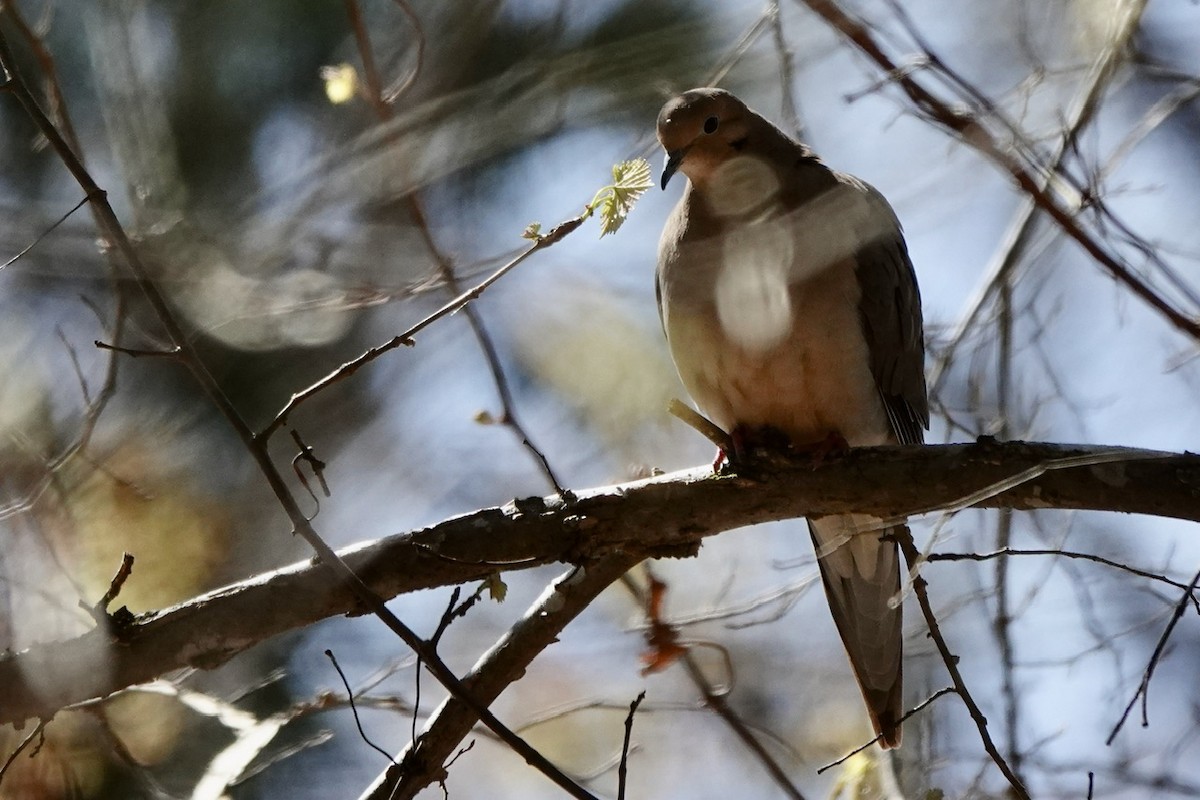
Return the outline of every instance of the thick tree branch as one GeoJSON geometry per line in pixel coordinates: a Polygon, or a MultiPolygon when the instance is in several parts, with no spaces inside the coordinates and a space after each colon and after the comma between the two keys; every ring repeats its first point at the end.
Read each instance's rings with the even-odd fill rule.
{"type": "MultiPolygon", "coordinates": [[[[481,579],[498,570],[524,569],[553,562],[586,563],[615,553],[640,557],[692,554],[704,537],[751,524],[802,516],[860,511],[887,517],[968,506],[1022,509],[1085,509],[1156,515],[1200,522],[1200,456],[1107,447],[986,441],[976,444],[861,449],[812,469],[810,458],[759,464],[754,477],[714,476],[706,467],[580,493],[578,501],[566,505],[556,497],[527,499],[449,519],[431,528],[356,545],[340,552],[347,565],[380,597],[481,579]]],[[[113,631],[98,629],[77,638],[0,655],[0,724],[48,716],[65,706],[146,681],[185,666],[213,668],[260,641],[333,615],[367,613],[352,591],[321,567],[304,561],[212,592],[170,609],[142,615],[113,631]]]]}
{"type": "MultiPolygon", "coordinates": [[[[554,642],[564,629],[603,591],[640,561],[640,557],[616,553],[580,568],[571,569],[550,585],[521,619],[492,646],[462,679],[474,696],[490,704],[511,684],[521,678],[535,657],[554,642]]],[[[410,800],[430,784],[444,777],[447,761],[479,720],[471,707],[449,696],[429,718],[420,736],[403,751],[395,765],[382,774],[361,796],[360,800],[410,800]]]]}

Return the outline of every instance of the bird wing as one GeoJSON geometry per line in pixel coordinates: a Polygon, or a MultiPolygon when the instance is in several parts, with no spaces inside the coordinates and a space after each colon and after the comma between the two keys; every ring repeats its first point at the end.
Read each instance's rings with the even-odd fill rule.
{"type": "Polygon", "coordinates": [[[915,275],[899,225],[891,208],[879,192],[863,182],[844,176],[865,191],[877,217],[885,216],[894,223],[869,238],[855,255],[856,271],[861,289],[859,305],[860,318],[870,357],[870,366],[896,439],[901,444],[921,444],[929,424],[929,408],[924,373],[924,342],[920,295],[915,275]]]}
{"type": "MultiPolygon", "coordinates": [[[[902,715],[902,608],[890,604],[901,588],[897,543],[880,539],[901,533],[897,527],[870,534],[861,533],[876,520],[856,514],[810,520],[810,530],[833,619],[842,639],[875,728],[884,747],[898,747],[901,737],[899,722],[902,715]]],[[[884,198],[872,187],[852,177],[838,174],[839,183],[858,192],[867,201],[854,259],[859,288],[859,314],[872,372],[894,439],[901,444],[921,443],[928,424],[928,404],[924,374],[924,342],[919,290],[898,220],[884,198]]]]}

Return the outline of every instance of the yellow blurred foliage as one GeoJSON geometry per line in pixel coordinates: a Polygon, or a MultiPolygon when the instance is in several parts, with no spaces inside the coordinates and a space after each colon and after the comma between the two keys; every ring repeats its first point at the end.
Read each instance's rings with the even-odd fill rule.
{"type": "Polygon", "coordinates": [[[132,575],[126,582],[114,606],[126,606],[135,613],[159,608],[184,600],[205,588],[228,551],[229,521],[227,513],[213,498],[197,496],[177,472],[165,471],[148,442],[128,442],[80,481],[65,502],[74,525],[72,548],[77,574],[87,597],[98,600],[107,590],[125,551],[136,557],[132,575]]]}
{"type": "MultiPolygon", "coordinates": [[[[59,798],[86,798],[98,796],[105,782],[107,745],[95,719],[83,712],[64,712],[57,715],[46,727],[41,737],[36,737],[11,764],[0,787],[0,800],[55,800],[59,798]]],[[[19,733],[8,727],[0,728],[0,751],[7,755],[33,730],[29,726],[19,733]]]]}
{"type": "Polygon", "coordinates": [[[568,400],[610,445],[621,450],[637,437],[639,427],[649,422],[661,424],[669,420],[665,410],[670,399],[682,392],[664,346],[658,346],[662,332],[647,329],[632,318],[625,303],[594,287],[583,287],[540,316],[532,313],[517,330],[517,351],[533,373],[568,400]]]}
{"type": "Polygon", "coordinates": [[[104,713],[113,732],[121,741],[134,760],[143,765],[159,763],[171,755],[176,741],[183,729],[186,719],[185,707],[174,697],[156,693],[132,691],[119,694],[104,705],[104,713]]]}

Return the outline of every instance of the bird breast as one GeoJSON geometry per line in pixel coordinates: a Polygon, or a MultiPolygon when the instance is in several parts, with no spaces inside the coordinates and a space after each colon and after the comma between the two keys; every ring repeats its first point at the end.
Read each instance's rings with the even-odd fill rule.
{"type": "Polygon", "coordinates": [[[704,413],[728,432],[738,425],[776,427],[798,444],[815,443],[836,432],[854,447],[881,444],[890,439],[887,418],[869,367],[870,359],[859,313],[859,287],[852,258],[842,258],[831,264],[822,248],[798,249],[804,242],[786,217],[728,226],[719,236],[696,242],[680,242],[678,252],[662,275],[663,320],[672,354],[685,387],[704,413]]]}

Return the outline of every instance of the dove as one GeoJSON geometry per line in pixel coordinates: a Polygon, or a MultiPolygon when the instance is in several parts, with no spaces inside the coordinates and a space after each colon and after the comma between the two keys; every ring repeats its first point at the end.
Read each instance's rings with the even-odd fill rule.
{"type": "MultiPolygon", "coordinates": [[[[688,91],[667,102],[657,118],[657,136],[666,153],[661,188],[678,172],[688,180],[682,197],[666,222],[660,241],[656,284],[661,320],[681,382],[702,412],[732,437],[731,461],[750,448],[783,439],[796,449],[820,455],[833,448],[922,443],[929,421],[920,294],[900,224],[885,198],[865,181],[828,168],[807,146],[791,138],[726,90],[705,88],[688,91]]],[[[882,748],[900,746],[902,706],[902,622],[898,549],[893,533],[870,515],[846,514],[808,520],[827,600],[882,748]]]]}

